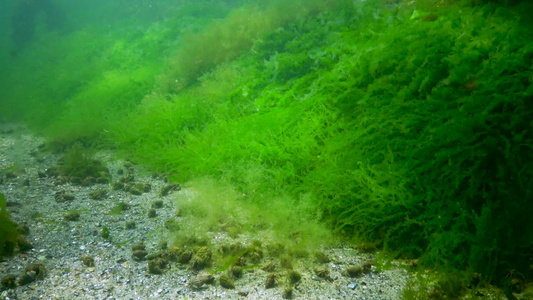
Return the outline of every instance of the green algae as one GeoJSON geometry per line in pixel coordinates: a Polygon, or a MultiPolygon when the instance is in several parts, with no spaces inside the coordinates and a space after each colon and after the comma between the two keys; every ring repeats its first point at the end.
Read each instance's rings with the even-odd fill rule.
{"type": "Polygon", "coordinates": [[[85,28],[63,38],[51,38],[15,64],[7,64],[11,78],[2,78],[7,97],[27,100],[2,102],[2,113],[9,117],[21,114],[32,127],[42,129],[52,137],[72,141],[82,138],[111,147],[179,182],[192,181],[191,186],[205,189],[202,202],[182,206],[192,225],[176,231],[175,240],[215,229],[220,218],[246,208],[248,215],[226,223],[224,231],[236,237],[242,230],[254,232],[271,223],[283,239],[296,230],[305,245],[317,245],[322,227],[290,228],[293,223],[286,220],[287,212],[293,212],[294,224],[303,220],[321,221],[337,234],[404,258],[420,258],[421,265],[439,269],[467,270],[480,273],[487,279],[504,279],[512,271],[531,279],[530,259],[533,236],[531,219],[532,151],[533,92],[531,22],[524,12],[532,9],[526,1],[442,1],[437,5],[429,1],[399,2],[395,6],[386,1],[304,1],[291,5],[276,1],[262,5],[245,5],[233,11],[227,6],[217,14],[211,10],[203,17],[182,18],[189,12],[150,25],[148,30],[113,31],[94,40],[96,29],[85,28]],[[213,185],[197,180],[205,175],[229,185],[227,199],[212,193],[213,185]],[[57,41],[68,50],[64,62],[57,58],[57,41]],[[13,80],[34,84],[34,89],[18,89],[13,80]],[[193,30],[182,32],[177,30],[185,21],[193,23],[193,30]],[[268,217],[261,217],[253,207],[269,208],[268,217]],[[43,57],[53,58],[51,66],[36,64],[43,57]],[[60,83],[47,81],[47,78],[65,78],[60,83]]]}
{"type": "Polygon", "coordinates": [[[17,229],[17,224],[11,220],[7,211],[7,203],[4,194],[0,194],[0,258],[4,258],[2,257],[13,254],[17,240],[20,234],[17,229]]]}

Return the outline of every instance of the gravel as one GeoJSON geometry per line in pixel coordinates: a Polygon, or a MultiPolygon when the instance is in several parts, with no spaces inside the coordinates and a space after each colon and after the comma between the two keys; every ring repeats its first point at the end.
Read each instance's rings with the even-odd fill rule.
{"type": "MultiPolygon", "coordinates": [[[[349,246],[322,249],[331,261],[321,264],[310,259],[297,265],[296,269],[302,277],[295,285],[288,285],[281,273],[273,288],[265,288],[265,282],[270,272],[257,268],[247,269],[241,278],[235,280],[235,289],[223,288],[219,282],[220,274],[214,274],[214,282],[197,286],[189,283],[204,271],[194,271],[187,265],[172,263],[160,274],[149,274],[147,261],[132,260],[132,246],[143,240],[148,254],[160,251],[161,240],[169,240],[169,233],[165,226],[165,221],[174,217],[177,205],[172,197],[179,193],[193,198],[195,194],[192,190],[171,191],[165,196],[161,196],[161,191],[168,185],[161,176],[155,178],[137,166],[130,169],[124,167],[127,162],[113,158],[113,152],[97,152],[97,158],[103,161],[115,179],[130,173],[135,175],[135,182],[151,183],[151,191],[136,195],[120,190],[114,190],[110,184],[101,184],[85,187],[65,183],[57,185],[56,178],[41,175],[56,163],[60,156],[40,150],[44,140],[33,135],[23,127],[11,124],[0,124],[0,170],[12,169],[17,178],[8,178],[3,173],[3,181],[0,185],[0,193],[4,194],[9,204],[8,208],[14,221],[27,224],[31,230],[26,239],[34,246],[31,250],[5,258],[0,264],[0,279],[10,273],[20,278],[29,265],[40,261],[46,268],[46,276],[29,284],[0,292],[0,299],[246,299],[280,299],[292,292],[292,299],[400,299],[401,291],[411,277],[405,269],[395,268],[379,271],[373,265],[359,276],[353,278],[346,275],[345,269],[373,259],[373,254],[362,253],[349,246]],[[107,196],[102,200],[92,200],[89,194],[98,189],[107,190],[107,196]],[[75,200],[58,202],[55,197],[58,192],[73,195],[75,200]],[[111,213],[122,201],[129,208],[119,213],[111,213]],[[84,264],[82,259],[85,255],[94,257],[94,266],[84,264]],[[65,215],[74,212],[79,213],[79,218],[64,219],[65,215]],[[151,208],[156,209],[156,217],[147,217],[151,208]],[[153,207],[152,203],[163,200],[162,208],[153,207]],[[317,266],[330,274],[316,273],[317,266]],[[110,238],[104,238],[101,233],[107,229],[110,238]]],[[[222,233],[213,233],[213,244],[229,238],[222,233]]]]}

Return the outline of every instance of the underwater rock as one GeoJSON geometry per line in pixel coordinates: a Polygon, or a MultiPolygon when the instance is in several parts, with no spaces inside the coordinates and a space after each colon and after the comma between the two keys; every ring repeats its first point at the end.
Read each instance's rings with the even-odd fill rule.
{"type": "Polygon", "coordinates": [[[355,266],[351,266],[347,268],[346,267],[345,274],[346,276],[351,277],[358,277],[362,275],[370,272],[373,264],[374,264],[374,260],[369,260],[365,261],[359,265],[355,266]]]}
{"type": "Polygon", "coordinates": [[[219,282],[222,287],[229,289],[234,289],[235,287],[234,281],[228,276],[226,275],[221,275],[219,279],[219,282]]]}
{"type": "Polygon", "coordinates": [[[275,287],[276,281],[276,273],[270,273],[267,277],[265,283],[265,288],[267,289],[275,287]]]}
{"type": "Polygon", "coordinates": [[[159,249],[163,250],[167,250],[168,248],[168,242],[166,241],[160,241],[158,245],[159,249]]]}
{"type": "Polygon", "coordinates": [[[156,258],[155,258],[148,261],[148,265],[149,273],[152,274],[163,274],[163,271],[166,266],[167,266],[168,262],[164,259],[160,257],[156,258]]]}
{"type": "Polygon", "coordinates": [[[300,273],[293,270],[292,270],[288,272],[287,276],[288,280],[291,284],[295,284],[301,280],[301,275],[300,273]]]}
{"type": "Polygon", "coordinates": [[[152,209],[149,210],[147,216],[150,218],[154,218],[158,215],[157,214],[156,210],[152,208],[152,209]]]}
{"type": "Polygon", "coordinates": [[[124,202],[119,202],[117,206],[110,211],[110,214],[113,215],[117,215],[124,211],[128,210],[131,208],[129,204],[124,202]]]}
{"type": "MultiPolygon", "coordinates": [[[[244,266],[248,265],[248,263],[259,264],[261,260],[263,257],[263,251],[260,247],[260,243],[255,241],[254,240],[252,247],[243,255],[237,260],[236,265],[245,267],[244,266]]],[[[242,250],[247,249],[244,246],[236,244],[238,245],[231,245],[240,247],[242,246],[242,250]]],[[[241,252],[241,251],[237,251],[233,253],[235,254],[241,252]]]]}
{"type": "Polygon", "coordinates": [[[96,183],[96,179],[93,177],[87,177],[81,182],[81,186],[87,187],[88,186],[92,186],[96,183]]]}
{"type": "Polygon", "coordinates": [[[124,191],[128,192],[134,195],[142,195],[142,193],[146,193],[151,191],[151,184],[147,183],[133,182],[129,182],[129,183],[124,185],[124,191]]]}
{"type": "Polygon", "coordinates": [[[233,266],[230,270],[230,274],[235,278],[241,278],[243,275],[243,268],[238,266],[233,266]]]}
{"type": "Polygon", "coordinates": [[[171,248],[173,249],[168,249],[163,255],[167,260],[175,262],[179,262],[180,258],[183,254],[183,250],[181,250],[177,248],[171,248]]]}
{"type": "Polygon", "coordinates": [[[30,283],[34,281],[35,281],[35,274],[31,273],[32,274],[24,274],[19,278],[18,283],[20,286],[25,285],[30,283]]]}
{"type": "Polygon", "coordinates": [[[20,251],[23,252],[29,251],[29,250],[33,249],[33,245],[22,236],[18,236],[16,241],[20,251]]]}
{"type": "Polygon", "coordinates": [[[132,163],[130,162],[126,162],[124,165],[125,168],[129,171],[133,171],[134,169],[134,167],[132,163]]]}
{"type": "Polygon", "coordinates": [[[521,278],[515,277],[513,278],[512,278],[508,285],[508,287],[513,293],[517,293],[518,294],[522,293],[526,286],[524,282],[521,278]]]}
{"type": "Polygon", "coordinates": [[[358,250],[363,253],[373,253],[377,251],[378,250],[376,246],[376,245],[368,243],[364,243],[357,246],[357,248],[358,250]]]}
{"type": "Polygon", "coordinates": [[[211,274],[207,273],[200,273],[200,274],[191,280],[188,284],[188,286],[192,288],[192,289],[199,290],[203,288],[206,284],[210,284],[214,283],[214,278],[211,274]]]}
{"type": "Polygon", "coordinates": [[[138,183],[137,186],[137,188],[145,193],[147,193],[151,191],[152,187],[150,183],[138,183]]]}
{"type": "Polygon", "coordinates": [[[56,177],[56,178],[54,182],[55,185],[61,185],[65,184],[69,182],[69,178],[65,176],[60,176],[56,177]]]}
{"type": "Polygon", "coordinates": [[[100,189],[89,193],[89,197],[92,199],[97,200],[102,200],[106,198],[108,194],[107,190],[100,189]]]}
{"type": "Polygon", "coordinates": [[[95,263],[94,256],[88,255],[83,255],[82,257],[81,255],[81,260],[84,265],[88,267],[94,267],[95,265],[95,263]]]}
{"type": "Polygon", "coordinates": [[[141,250],[145,250],[146,247],[143,241],[140,242],[132,246],[132,251],[141,250]]]}
{"type": "Polygon", "coordinates": [[[164,204],[165,203],[161,200],[158,200],[152,203],[152,208],[162,208],[164,204]]]}
{"type": "Polygon", "coordinates": [[[143,261],[148,254],[147,251],[143,250],[134,250],[132,254],[132,258],[137,261],[143,261]]]}
{"type": "Polygon", "coordinates": [[[269,272],[273,272],[274,271],[278,268],[278,264],[274,262],[271,262],[266,265],[262,267],[262,270],[269,272]]]}
{"type": "Polygon", "coordinates": [[[6,240],[5,242],[4,240],[3,251],[3,255],[5,256],[9,256],[13,254],[15,250],[15,242],[10,240],[6,240]]]}
{"type": "Polygon", "coordinates": [[[7,180],[8,179],[13,179],[18,177],[19,176],[14,173],[15,172],[10,171],[6,171],[4,174],[7,180]]]}
{"type": "Polygon", "coordinates": [[[74,185],[81,185],[82,181],[82,178],[75,176],[73,176],[69,178],[70,183],[74,185]]]}
{"type": "Polygon", "coordinates": [[[68,213],[68,214],[64,216],[64,219],[68,221],[75,221],[79,220],[80,216],[81,215],[77,212],[72,212],[68,213]]]}
{"type": "Polygon", "coordinates": [[[164,197],[165,196],[167,196],[170,192],[174,191],[178,191],[181,190],[181,187],[179,183],[172,183],[166,186],[161,189],[160,195],[164,197]]]}
{"type": "Polygon", "coordinates": [[[133,184],[132,183],[125,185],[124,190],[124,191],[128,192],[133,195],[142,195],[142,191],[141,190],[137,188],[136,184],[133,184]]]}
{"type": "Polygon", "coordinates": [[[480,273],[475,272],[471,275],[470,280],[470,284],[476,286],[482,281],[482,277],[480,273]]]}
{"type": "Polygon", "coordinates": [[[270,256],[277,257],[283,254],[285,250],[285,247],[283,243],[279,242],[275,242],[267,245],[266,247],[270,255],[270,256]]]}
{"type": "Polygon", "coordinates": [[[21,234],[25,235],[29,235],[30,231],[30,229],[28,225],[24,223],[23,224],[19,224],[17,228],[17,231],[21,234]]]}
{"type": "Polygon", "coordinates": [[[292,297],[293,293],[292,287],[290,286],[284,286],[282,294],[282,297],[285,299],[290,299],[292,297]]]}
{"type": "Polygon", "coordinates": [[[283,255],[280,259],[280,265],[284,268],[288,269],[292,269],[292,261],[291,257],[287,255],[283,255]]]}
{"type": "Polygon", "coordinates": [[[48,168],[44,171],[47,176],[54,177],[58,177],[60,176],[60,172],[58,167],[57,166],[53,166],[53,167],[48,168]]]}
{"type": "Polygon", "coordinates": [[[259,247],[254,247],[254,249],[250,251],[246,254],[246,256],[251,262],[256,264],[260,262],[263,257],[263,253],[262,249],[258,248],[259,247]]]}
{"type": "Polygon", "coordinates": [[[325,267],[318,267],[315,269],[315,273],[316,273],[318,277],[329,280],[331,279],[329,269],[325,267]]]}
{"type": "Polygon", "coordinates": [[[16,276],[12,274],[6,274],[2,279],[0,285],[2,289],[2,290],[13,289],[16,287],[16,276]]]}
{"type": "Polygon", "coordinates": [[[193,256],[193,252],[191,250],[185,249],[180,252],[177,258],[177,261],[182,264],[186,264],[191,260],[193,256]]]}
{"type": "Polygon", "coordinates": [[[230,245],[221,245],[219,249],[219,251],[223,254],[229,254],[234,255],[239,253],[245,250],[246,248],[243,244],[239,243],[235,243],[230,245]]]}
{"type": "Polygon", "coordinates": [[[30,186],[30,182],[28,178],[24,178],[21,183],[21,185],[25,187],[29,187],[30,186]]]}
{"type": "Polygon", "coordinates": [[[39,279],[43,279],[46,274],[46,270],[44,264],[40,263],[35,263],[30,265],[26,268],[26,269],[23,275],[19,278],[18,283],[20,286],[25,285],[35,281],[39,279]]]}
{"type": "Polygon", "coordinates": [[[119,182],[126,183],[134,182],[135,177],[133,176],[135,175],[129,174],[127,175],[126,176],[121,178],[119,182]]]}
{"type": "Polygon", "coordinates": [[[207,247],[203,246],[205,247],[200,247],[197,251],[192,257],[190,261],[190,263],[193,269],[198,270],[199,270],[207,266],[210,262],[212,255],[211,251],[207,247]]]}
{"type": "Polygon", "coordinates": [[[74,195],[64,193],[66,192],[64,191],[60,191],[56,193],[55,192],[54,198],[57,202],[62,203],[60,202],[65,202],[74,200],[74,195]]]}
{"type": "Polygon", "coordinates": [[[66,194],[68,193],[64,190],[57,191],[54,195],[55,200],[60,203],[74,200],[75,198],[75,196],[71,194],[66,194]]]}
{"type": "Polygon", "coordinates": [[[134,221],[130,221],[126,223],[126,228],[129,229],[134,229],[136,226],[136,222],[134,221]]]}
{"type": "Polygon", "coordinates": [[[124,190],[124,183],[119,181],[120,182],[114,182],[112,186],[113,190],[124,190]]]}
{"type": "Polygon", "coordinates": [[[363,270],[361,267],[357,266],[351,266],[345,269],[345,275],[349,277],[357,277],[362,275],[363,274],[363,270]]]}

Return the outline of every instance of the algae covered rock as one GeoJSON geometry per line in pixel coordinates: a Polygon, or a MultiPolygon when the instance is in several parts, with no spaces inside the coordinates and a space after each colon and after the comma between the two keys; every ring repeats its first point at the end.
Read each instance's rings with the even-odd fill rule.
{"type": "Polygon", "coordinates": [[[349,277],[358,277],[370,272],[375,261],[371,260],[367,260],[356,266],[351,266],[346,268],[344,274],[349,277]]]}
{"type": "Polygon", "coordinates": [[[193,289],[198,290],[203,289],[206,284],[210,284],[214,283],[214,278],[211,274],[207,273],[200,273],[200,274],[191,280],[187,285],[193,289]]]}
{"type": "Polygon", "coordinates": [[[226,275],[221,275],[219,279],[219,282],[222,287],[229,289],[234,289],[235,287],[234,281],[228,276],[226,275]]]}
{"type": "Polygon", "coordinates": [[[193,269],[198,270],[199,270],[205,267],[210,264],[210,259],[211,261],[212,254],[211,250],[207,247],[203,246],[205,247],[200,247],[192,257],[190,261],[190,263],[193,269]]]}
{"type": "Polygon", "coordinates": [[[181,187],[179,183],[172,183],[166,186],[161,189],[160,195],[164,197],[165,196],[167,196],[170,192],[174,191],[178,191],[181,190],[181,187]]]}
{"type": "Polygon", "coordinates": [[[30,265],[27,267],[23,275],[19,278],[18,283],[20,286],[25,285],[40,279],[44,278],[46,274],[46,269],[44,265],[44,264],[38,262],[30,265]]]}
{"type": "Polygon", "coordinates": [[[315,270],[316,275],[321,278],[330,280],[330,273],[328,268],[324,267],[317,267],[315,270]]]}
{"type": "Polygon", "coordinates": [[[9,215],[7,211],[7,202],[3,194],[0,194],[0,222],[1,226],[0,235],[0,259],[4,256],[13,254],[16,245],[20,235],[20,232],[17,230],[18,224],[11,220],[9,215]]]}
{"type": "Polygon", "coordinates": [[[137,261],[141,261],[145,259],[145,258],[148,254],[148,252],[144,250],[134,250],[132,254],[132,258],[137,261]]]}
{"type": "Polygon", "coordinates": [[[94,256],[88,255],[83,255],[81,258],[82,263],[86,266],[89,267],[94,267],[95,265],[95,261],[94,256]]]}
{"type": "Polygon", "coordinates": [[[267,277],[265,283],[265,288],[267,289],[275,287],[276,281],[276,273],[270,273],[267,277]]]}
{"type": "Polygon", "coordinates": [[[295,284],[301,280],[301,274],[299,272],[292,270],[290,270],[287,274],[288,281],[292,284],[295,284]]]}
{"type": "Polygon", "coordinates": [[[98,189],[98,190],[93,191],[89,193],[89,197],[94,200],[102,200],[106,198],[107,198],[108,194],[107,190],[102,189],[98,189]]]}
{"type": "Polygon", "coordinates": [[[79,220],[80,216],[81,215],[77,212],[71,212],[67,214],[64,217],[65,220],[68,221],[75,221],[79,220]]]}
{"type": "Polygon", "coordinates": [[[1,289],[3,290],[12,289],[16,287],[16,279],[15,275],[11,274],[6,274],[2,279],[0,285],[1,283],[1,289]]]}
{"type": "Polygon", "coordinates": [[[152,274],[163,274],[163,271],[166,267],[168,263],[167,260],[161,257],[157,257],[148,261],[148,265],[149,273],[152,274]]]}
{"type": "Polygon", "coordinates": [[[158,215],[157,214],[156,210],[152,208],[151,210],[150,208],[147,214],[148,217],[150,218],[154,218],[158,215]]]}
{"type": "Polygon", "coordinates": [[[292,298],[293,292],[293,290],[291,286],[284,286],[282,294],[282,296],[284,299],[288,299],[292,298]]]}
{"type": "Polygon", "coordinates": [[[244,271],[242,267],[238,266],[233,266],[230,270],[230,274],[235,278],[241,278],[243,275],[244,271]]]}

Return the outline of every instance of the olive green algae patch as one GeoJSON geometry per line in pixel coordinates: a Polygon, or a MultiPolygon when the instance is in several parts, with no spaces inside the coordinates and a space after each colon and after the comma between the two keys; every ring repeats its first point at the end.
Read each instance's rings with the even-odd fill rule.
{"type": "Polygon", "coordinates": [[[22,226],[13,221],[10,216],[7,210],[7,202],[4,194],[0,194],[0,259],[2,259],[6,256],[13,255],[17,251],[24,252],[30,250],[32,246],[23,236],[23,234],[27,234],[29,230],[27,226],[22,226]]]}
{"type": "Polygon", "coordinates": [[[182,249],[190,249],[194,252],[196,248],[208,246],[212,253],[213,264],[202,263],[202,267],[208,267],[215,272],[224,271],[235,264],[243,267],[257,265],[258,267],[272,260],[278,261],[285,255],[303,263],[314,260],[314,254],[327,246],[331,246],[335,244],[331,231],[318,221],[316,209],[303,203],[297,204],[285,199],[273,198],[269,201],[260,204],[249,200],[241,193],[228,184],[223,184],[207,177],[187,183],[181,192],[176,195],[175,202],[178,210],[177,217],[166,225],[171,231],[169,236],[173,241],[174,245],[182,249]]]}

